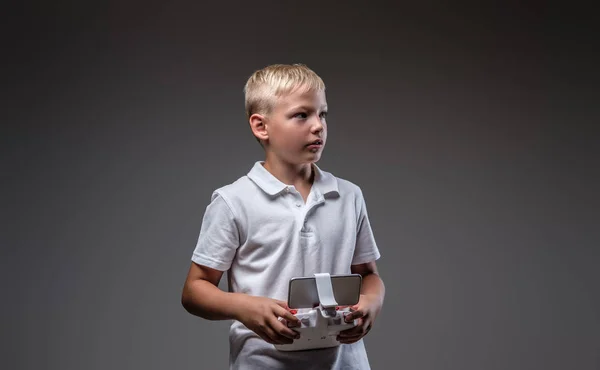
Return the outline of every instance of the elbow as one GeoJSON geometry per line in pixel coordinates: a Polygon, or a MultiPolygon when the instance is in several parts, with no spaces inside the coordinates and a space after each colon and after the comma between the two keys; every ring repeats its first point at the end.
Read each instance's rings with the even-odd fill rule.
{"type": "Polygon", "coordinates": [[[187,284],[184,287],[182,292],[180,301],[182,306],[188,313],[193,314],[194,308],[193,310],[193,305],[192,303],[193,301],[188,289],[187,284]]]}
{"type": "Polygon", "coordinates": [[[198,296],[194,296],[191,289],[187,289],[187,285],[183,290],[180,301],[182,306],[189,314],[205,319],[211,320],[210,315],[208,315],[204,308],[200,304],[198,296]]]}
{"type": "Polygon", "coordinates": [[[183,293],[181,299],[181,304],[184,309],[188,312],[190,311],[189,308],[189,302],[183,293]]]}

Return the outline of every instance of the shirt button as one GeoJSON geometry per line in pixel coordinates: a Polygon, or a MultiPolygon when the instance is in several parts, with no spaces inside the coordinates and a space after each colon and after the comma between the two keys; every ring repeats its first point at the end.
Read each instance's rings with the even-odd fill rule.
{"type": "Polygon", "coordinates": [[[296,206],[299,207],[301,206],[301,203],[296,203],[296,206]]]}

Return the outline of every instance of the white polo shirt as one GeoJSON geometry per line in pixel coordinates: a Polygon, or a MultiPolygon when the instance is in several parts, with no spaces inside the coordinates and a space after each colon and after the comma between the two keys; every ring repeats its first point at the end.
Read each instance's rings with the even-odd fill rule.
{"type": "MultiPolygon", "coordinates": [[[[338,178],[314,165],[315,179],[306,203],[296,189],[281,182],[265,169],[262,162],[256,162],[250,172],[233,183],[215,190],[206,209],[197,243],[192,258],[193,262],[222,271],[228,271],[229,291],[261,296],[287,301],[289,279],[293,277],[312,276],[316,273],[346,274],[351,272],[351,265],[378,260],[380,256],[370,225],[365,202],[360,188],[351,182],[338,178]]],[[[363,341],[348,345],[344,344],[334,348],[292,352],[280,352],[238,321],[233,321],[230,330],[230,369],[370,369],[363,341]]]]}

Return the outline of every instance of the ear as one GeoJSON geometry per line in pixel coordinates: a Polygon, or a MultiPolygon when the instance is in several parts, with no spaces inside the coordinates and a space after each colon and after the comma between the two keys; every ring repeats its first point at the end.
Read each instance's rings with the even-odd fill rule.
{"type": "Polygon", "coordinates": [[[265,116],[258,114],[254,114],[249,117],[249,123],[252,131],[255,137],[262,141],[268,140],[268,134],[266,128],[266,123],[265,116]]]}

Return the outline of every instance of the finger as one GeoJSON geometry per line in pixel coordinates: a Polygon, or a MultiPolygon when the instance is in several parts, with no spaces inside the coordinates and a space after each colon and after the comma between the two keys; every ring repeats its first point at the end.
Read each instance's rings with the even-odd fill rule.
{"type": "Polygon", "coordinates": [[[341,337],[350,337],[358,335],[362,335],[368,331],[367,328],[368,328],[367,324],[364,319],[360,318],[359,320],[358,318],[358,325],[352,328],[347,329],[340,332],[339,335],[341,337]]]}
{"type": "Polygon", "coordinates": [[[355,337],[347,338],[341,338],[337,340],[342,344],[351,344],[359,341],[362,337],[363,336],[359,336],[355,337]]]}
{"type": "Polygon", "coordinates": [[[270,321],[266,321],[259,324],[256,329],[255,332],[262,338],[267,342],[271,344],[289,344],[293,342],[291,339],[282,336],[278,334],[273,330],[272,325],[270,321]]]}
{"type": "Polygon", "coordinates": [[[282,317],[278,317],[277,320],[283,324],[286,328],[290,328],[299,327],[302,326],[298,324],[298,325],[288,322],[289,321],[282,317]]]}
{"type": "Polygon", "coordinates": [[[298,339],[299,337],[299,333],[291,329],[285,324],[281,321],[278,319],[271,323],[271,325],[273,330],[280,335],[289,339],[298,339]]]}
{"type": "Polygon", "coordinates": [[[363,331],[361,328],[356,327],[354,328],[349,329],[339,332],[338,337],[343,338],[347,338],[359,335],[362,335],[363,331]]]}
{"type": "Polygon", "coordinates": [[[284,326],[288,327],[289,323],[288,322],[285,318],[281,317],[279,317],[276,319],[284,325],[284,326]]]}
{"type": "Polygon", "coordinates": [[[337,337],[338,341],[349,341],[356,340],[360,339],[363,335],[359,333],[349,336],[339,336],[337,337]]]}
{"type": "Polygon", "coordinates": [[[345,319],[346,322],[350,322],[356,319],[364,317],[364,313],[362,309],[360,308],[358,308],[353,310],[351,308],[351,313],[347,314],[344,319],[345,319]]]}
{"type": "Polygon", "coordinates": [[[278,308],[280,309],[276,309],[275,313],[276,315],[285,319],[290,323],[295,326],[299,326],[300,320],[289,311],[287,309],[283,308],[278,308]]]}
{"type": "Polygon", "coordinates": [[[280,300],[274,299],[274,300],[278,305],[287,310],[289,310],[290,309],[287,303],[287,302],[280,300]]]}
{"type": "Polygon", "coordinates": [[[342,343],[348,343],[357,341],[361,338],[365,336],[365,334],[361,332],[357,332],[353,333],[344,335],[338,334],[337,339],[339,341],[342,343]]]}
{"type": "Polygon", "coordinates": [[[274,328],[268,327],[266,329],[265,327],[265,332],[270,339],[275,343],[273,344],[292,344],[294,340],[278,333],[274,328]]]}
{"type": "Polygon", "coordinates": [[[363,331],[342,334],[342,333],[338,334],[337,339],[340,343],[349,344],[349,343],[353,343],[359,340],[368,334],[370,328],[368,328],[363,331]]]}

